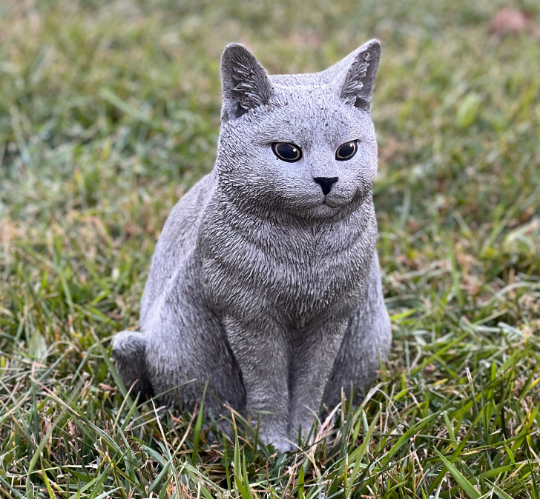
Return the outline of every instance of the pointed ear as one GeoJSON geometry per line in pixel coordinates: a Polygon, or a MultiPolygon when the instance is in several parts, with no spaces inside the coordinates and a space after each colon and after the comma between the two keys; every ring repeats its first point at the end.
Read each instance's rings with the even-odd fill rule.
{"type": "Polygon", "coordinates": [[[239,44],[229,44],[224,51],[221,63],[221,69],[223,96],[222,111],[222,120],[227,121],[238,118],[251,109],[267,104],[274,92],[269,76],[254,56],[243,46],[239,44]]]}
{"type": "Polygon", "coordinates": [[[340,91],[340,97],[348,104],[364,110],[368,110],[372,97],[377,69],[379,64],[381,49],[379,41],[374,39],[369,41],[341,61],[337,65],[341,71],[345,72],[345,76],[340,91]]]}

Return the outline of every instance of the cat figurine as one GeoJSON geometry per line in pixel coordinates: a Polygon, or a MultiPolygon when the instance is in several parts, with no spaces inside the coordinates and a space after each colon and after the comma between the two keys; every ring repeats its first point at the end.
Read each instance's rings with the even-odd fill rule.
{"type": "Polygon", "coordinates": [[[383,299],[379,262],[376,250],[377,227],[371,189],[377,169],[377,144],[369,106],[380,56],[380,42],[371,40],[325,71],[313,74],[269,75],[250,52],[239,43],[226,46],[221,65],[223,95],[221,128],[215,167],[180,200],[169,215],[156,248],[141,305],[140,332],[124,331],[114,337],[113,354],[117,369],[126,386],[169,405],[191,408],[205,395],[204,407],[216,415],[226,413],[224,402],[259,423],[260,438],[282,452],[291,450],[291,443],[307,435],[323,403],[330,407],[340,402],[342,390],[347,394],[369,387],[392,345],[390,323],[383,299]]]}

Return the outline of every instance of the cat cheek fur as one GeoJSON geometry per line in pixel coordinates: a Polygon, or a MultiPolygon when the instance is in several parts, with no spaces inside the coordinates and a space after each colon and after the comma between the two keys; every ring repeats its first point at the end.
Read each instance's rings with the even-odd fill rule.
{"type": "MultiPolygon", "coordinates": [[[[313,216],[313,209],[325,200],[319,185],[313,179],[319,177],[339,178],[327,196],[329,206],[340,207],[370,195],[373,176],[376,165],[376,144],[374,138],[367,135],[363,116],[359,117],[360,111],[346,108],[338,100],[337,105],[344,107],[338,111],[343,115],[338,124],[344,123],[349,126],[337,126],[333,129],[324,128],[322,132],[295,126],[290,109],[273,106],[269,110],[248,112],[241,118],[226,124],[222,129],[222,141],[227,143],[227,155],[218,157],[218,177],[227,197],[243,209],[272,209],[273,205],[279,204],[279,208],[293,211],[299,216],[313,216]],[[301,145],[303,155],[299,162],[289,163],[278,159],[272,151],[270,137],[293,137],[288,141],[301,145]],[[352,137],[359,136],[363,137],[358,146],[358,153],[349,161],[336,161],[335,150],[345,140],[343,130],[352,137]],[[268,130],[267,120],[285,124],[278,130],[268,130]],[[250,126],[244,134],[240,131],[246,127],[242,120],[249,120],[250,126]],[[262,130],[262,134],[254,134],[252,130],[262,130]]],[[[300,122],[316,122],[321,120],[318,107],[305,106],[301,111],[302,115],[300,122]]],[[[325,213],[329,216],[335,215],[335,210],[318,210],[318,217],[325,213]]]]}

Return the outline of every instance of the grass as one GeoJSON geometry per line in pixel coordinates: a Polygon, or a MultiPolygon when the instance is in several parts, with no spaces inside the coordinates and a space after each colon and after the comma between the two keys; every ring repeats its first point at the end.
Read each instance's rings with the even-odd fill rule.
{"type": "MultiPolygon", "coordinates": [[[[6,0],[0,10],[0,496],[19,498],[181,497],[186,498],[538,498],[540,491],[540,140],[540,40],[532,31],[504,38],[487,32],[489,21],[503,5],[503,1],[319,0],[313,3],[256,1],[84,1],[52,0],[48,2],[6,0]],[[117,386],[109,342],[116,331],[137,328],[139,303],[153,250],[165,217],[178,198],[213,166],[219,127],[220,94],[219,57],[226,42],[244,41],[272,73],[317,71],[325,68],[371,37],[382,39],[384,51],[372,111],[378,133],[380,169],[374,192],[380,230],[379,246],[388,308],[393,318],[394,342],[391,356],[374,386],[357,407],[344,400],[333,421],[321,421],[316,428],[318,444],[287,455],[275,455],[237,413],[230,416],[236,431],[226,436],[196,411],[192,414],[163,413],[151,403],[139,404],[117,386]]],[[[529,13],[531,22],[539,23],[540,7],[532,0],[504,2],[529,13]]]]}

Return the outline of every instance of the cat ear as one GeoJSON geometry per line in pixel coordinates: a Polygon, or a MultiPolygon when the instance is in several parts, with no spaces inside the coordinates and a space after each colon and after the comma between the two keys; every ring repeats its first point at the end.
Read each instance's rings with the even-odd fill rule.
{"type": "Polygon", "coordinates": [[[269,76],[254,56],[243,46],[239,44],[229,44],[224,51],[221,63],[221,69],[223,96],[222,111],[222,120],[226,121],[240,117],[249,110],[263,105],[267,105],[274,92],[269,76]]]}
{"type": "Polygon", "coordinates": [[[329,70],[334,69],[333,73],[344,74],[339,92],[340,97],[348,104],[360,109],[368,110],[372,97],[377,69],[379,64],[381,50],[380,41],[373,39],[364,44],[329,70]]]}

